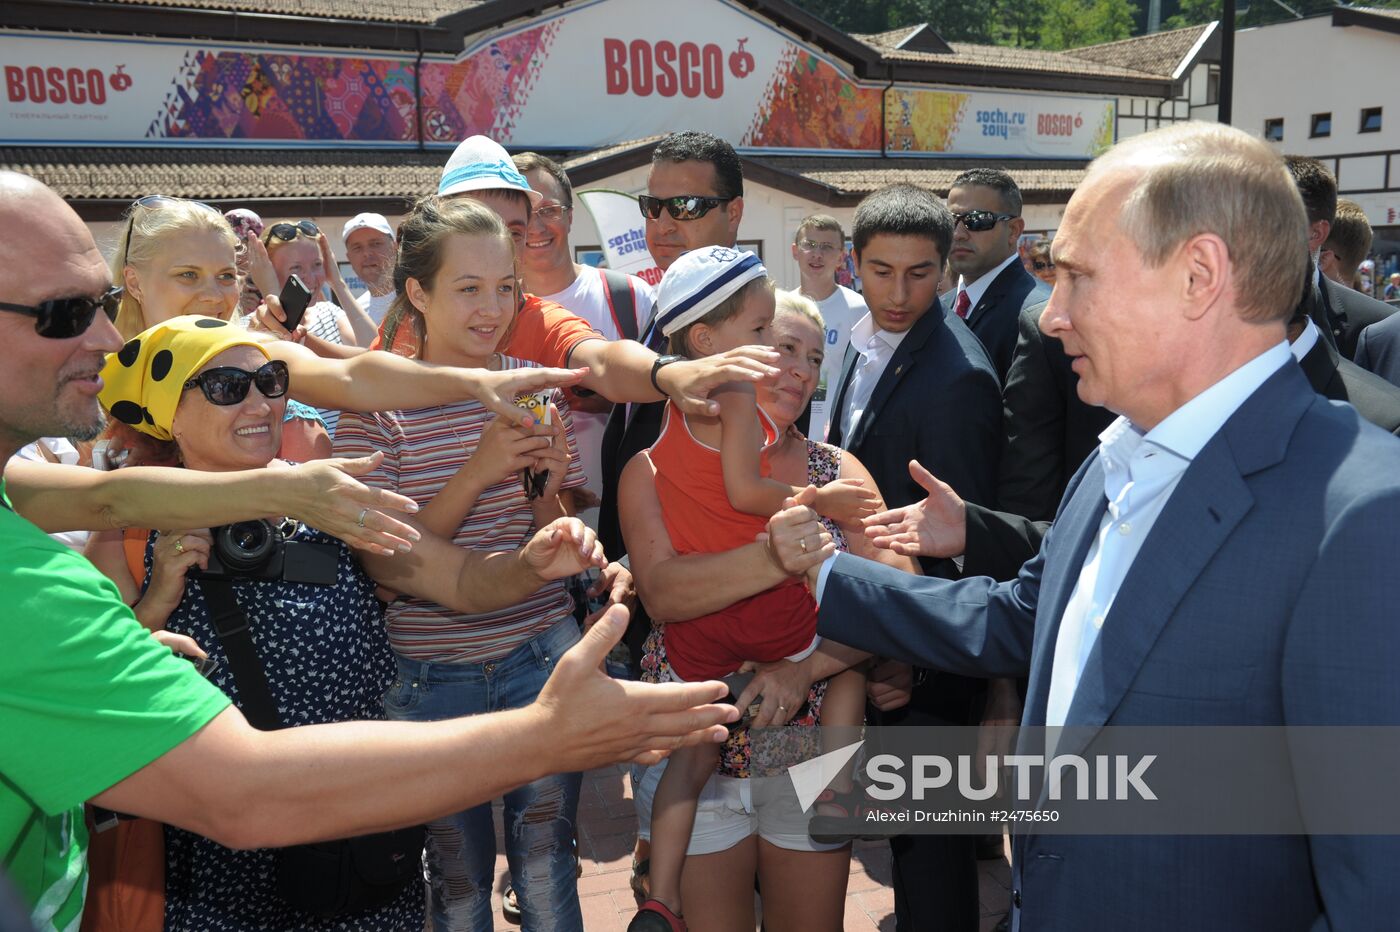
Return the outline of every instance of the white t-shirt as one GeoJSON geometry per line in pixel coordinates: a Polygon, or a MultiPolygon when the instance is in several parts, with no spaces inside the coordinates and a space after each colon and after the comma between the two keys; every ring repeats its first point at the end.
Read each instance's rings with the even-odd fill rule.
{"type": "MultiPolygon", "coordinates": [[[[585,267],[571,285],[557,293],[539,297],[556,303],[585,320],[607,339],[614,340],[623,338],[608,305],[605,280],[601,270],[585,267]]],[[[572,410],[573,428],[581,463],[587,479],[585,488],[599,497],[602,491],[601,446],[608,414],[572,410]]],[[[650,318],[654,301],[653,289],[640,278],[629,276],[633,288],[639,332],[650,318]]],[[[597,509],[590,509],[580,516],[591,525],[596,524],[597,509]]]]}
{"type": "MultiPolygon", "coordinates": [[[[67,465],[77,465],[79,461],[79,452],[67,438],[43,438],[21,448],[15,453],[13,458],[36,462],[56,462],[67,465]],[[53,457],[46,457],[39,449],[41,443],[53,457]]],[[[54,533],[49,536],[81,553],[84,551],[90,532],[85,530],[54,533]]]]}
{"type": "Polygon", "coordinates": [[[834,401],[852,328],[867,312],[867,306],[860,294],[839,284],[833,293],[825,299],[816,303],[824,321],[826,334],[823,363],[820,372],[819,384],[812,397],[809,437],[816,440],[826,440],[830,416],[829,408],[834,401]]]}
{"type": "MultiPolygon", "coordinates": [[[[308,334],[314,335],[330,343],[344,345],[340,325],[343,320],[347,329],[349,325],[345,312],[332,301],[319,301],[308,307],[304,316],[308,334]]],[[[317,409],[324,420],[327,432],[333,438],[340,411],[335,409],[317,409]]]]}
{"type": "Polygon", "coordinates": [[[381,326],[387,313],[397,296],[397,292],[392,290],[382,296],[375,296],[367,289],[363,294],[359,295],[356,300],[359,305],[377,326],[381,326]]]}

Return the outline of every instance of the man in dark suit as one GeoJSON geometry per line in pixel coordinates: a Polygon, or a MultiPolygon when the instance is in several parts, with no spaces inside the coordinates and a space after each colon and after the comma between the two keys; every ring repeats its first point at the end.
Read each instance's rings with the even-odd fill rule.
{"type": "MultiPolygon", "coordinates": [[[[938,304],[936,287],[955,225],[949,212],[929,191],[910,185],[895,185],[870,194],[857,209],[851,236],[869,312],[852,328],[851,344],[835,394],[828,440],[854,453],[867,467],[888,504],[909,504],[922,497],[922,489],[908,476],[907,462],[930,457],[959,494],[974,501],[992,503],[1000,436],[1000,398],[997,377],[982,345],[962,321],[938,304]]],[[[976,930],[979,912],[973,838],[918,835],[892,838],[897,929],[976,930]]],[[[909,706],[890,723],[971,725],[979,720],[985,686],[980,680],[935,674],[916,686],[909,706]]],[[[924,572],[952,577],[958,573],[950,560],[924,560],[924,572]]]]}
{"type": "MultiPolygon", "coordinates": [[[[1314,271],[1314,280],[1321,297],[1321,304],[1315,321],[1322,330],[1325,338],[1336,347],[1345,359],[1355,359],[1358,339],[1362,329],[1391,315],[1394,308],[1325,277],[1318,271],[1314,271]]],[[[1329,235],[1336,212],[1338,196],[1335,177],[1318,159],[1290,155],[1283,158],[1307,209],[1308,250],[1314,265],[1318,265],[1320,252],[1329,235]]]]}
{"type": "Polygon", "coordinates": [[[1362,367],[1395,385],[1400,386],[1400,314],[1392,316],[1366,327],[1358,338],[1355,361],[1362,367]]]}
{"type": "Polygon", "coordinates": [[[957,286],[944,296],[942,305],[965,321],[986,349],[1001,380],[1005,381],[1017,339],[1017,318],[1025,308],[1046,301],[1051,289],[1026,271],[1016,250],[1024,225],[1021,192],[1010,175],[998,169],[980,168],[962,172],[953,182],[948,195],[948,206],[956,222],[947,265],[958,278],[957,286]]]}
{"type": "MultiPolygon", "coordinates": [[[[1320,399],[1288,354],[1284,329],[1305,280],[1303,208],[1276,158],[1263,143],[1229,127],[1190,123],[1133,137],[1097,161],[1071,200],[1053,247],[1061,275],[1044,317],[1046,331],[1064,341],[1084,399],[1122,413],[1095,454],[1078,470],[1042,547],[1014,581],[922,579],[896,573],[846,554],[833,557],[813,511],[789,508],[770,522],[770,545],[788,571],[805,574],[820,603],[819,632],[834,641],[970,675],[1031,676],[1024,725],[1078,726],[1090,731],[1113,725],[1392,725],[1400,723],[1400,629],[1392,621],[1400,594],[1392,536],[1400,518],[1400,442],[1345,407],[1320,399]]],[[[1393,878],[1400,865],[1400,839],[1384,836],[1070,836],[1017,832],[1013,841],[1013,925],[1030,931],[1382,928],[1393,922],[1393,878]]],[[[1286,765],[1275,775],[1306,807],[1320,790],[1286,765]]]]}

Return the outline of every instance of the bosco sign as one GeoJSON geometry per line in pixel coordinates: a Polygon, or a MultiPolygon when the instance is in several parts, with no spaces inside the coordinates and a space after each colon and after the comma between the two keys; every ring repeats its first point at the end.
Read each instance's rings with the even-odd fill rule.
{"type": "MultiPolygon", "coordinates": [[[[10,103],[94,105],[100,106],[106,103],[108,79],[98,68],[23,67],[6,65],[3,70],[7,97],[10,103]]],[[[124,91],[131,84],[131,78],[123,72],[124,64],[109,78],[113,91],[124,91]]]]}
{"type": "Polygon", "coordinates": [[[674,97],[678,94],[688,98],[706,97],[717,100],[723,97],[726,67],[735,78],[746,78],[755,68],[753,55],[744,49],[747,39],[738,39],[738,48],[726,57],[720,46],[714,43],[697,44],[689,41],[677,43],[663,39],[654,43],[641,38],[629,42],[607,37],[603,42],[606,91],[608,95],[622,95],[674,97]]]}

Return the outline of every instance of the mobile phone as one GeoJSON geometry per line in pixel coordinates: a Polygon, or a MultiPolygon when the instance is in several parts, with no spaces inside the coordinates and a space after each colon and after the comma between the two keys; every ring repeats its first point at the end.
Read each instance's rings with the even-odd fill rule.
{"type": "Polygon", "coordinates": [[[206,678],[211,676],[219,668],[219,662],[212,657],[207,656],[202,658],[176,651],[172,651],[175,656],[188,661],[194,665],[197,672],[206,678]]]}
{"type": "Polygon", "coordinates": [[[284,327],[289,331],[293,331],[300,324],[313,294],[294,272],[288,278],[279,296],[279,301],[285,315],[284,327]]]}

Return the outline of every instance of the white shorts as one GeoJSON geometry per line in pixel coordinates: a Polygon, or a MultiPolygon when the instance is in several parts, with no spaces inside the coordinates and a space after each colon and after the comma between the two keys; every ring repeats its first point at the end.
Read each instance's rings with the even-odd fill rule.
{"type": "MultiPolygon", "coordinates": [[[[806,831],[807,817],[800,809],[790,782],[786,777],[762,779],[764,798],[756,806],[754,798],[755,780],[714,774],[705,784],[699,799],[687,855],[693,856],[717,853],[731,848],[754,834],[777,847],[797,851],[831,851],[844,847],[846,843],[821,843],[814,841],[806,831]]],[[[632,766],[631,773],[639,838],[650,840],[652,800],[665,767],[665,761],[652,767],[632,766]]]]}

